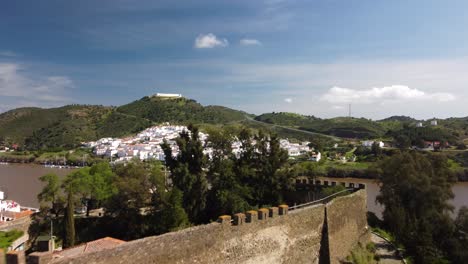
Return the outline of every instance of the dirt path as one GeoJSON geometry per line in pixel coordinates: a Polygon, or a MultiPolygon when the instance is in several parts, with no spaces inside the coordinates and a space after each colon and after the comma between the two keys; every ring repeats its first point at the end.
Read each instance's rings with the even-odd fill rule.
{"type": "Polygon", "coordinates": [[[380,259],[379,263],[386,264],[399,264],[404,263],[401,257],[399,257],[394,247],[385,240],[382,238],[372,233],[371,239],[374,244],[375,244],[376,248],[376,255],[380,257],[380,259]]]}

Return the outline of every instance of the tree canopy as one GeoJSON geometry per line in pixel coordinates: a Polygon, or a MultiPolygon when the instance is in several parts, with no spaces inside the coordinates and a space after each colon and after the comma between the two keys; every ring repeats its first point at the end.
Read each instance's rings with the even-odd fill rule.
{"type": "MultiPolygon", "coordinates": [[[[455,179],[448,166],[446,159],[439,155],[426,155],[416,152],[405,152],[386,159],[380,162],[379,178],[381,182],[381,188],[377,201],[385,206],[383,217],[385,225],[405,247],[409,255],[413,257],[414,263],[434,263],[448,259],[454,260],[461,257],[453,251],[463,242],[455,236],[456,230],[454,223],[450,216],[453,209],[448,202],[453,196],[451,187],[455,183],[455,179]]],[[[464,210],[461,211],[460,219],[464,219],[464,210]]]]}

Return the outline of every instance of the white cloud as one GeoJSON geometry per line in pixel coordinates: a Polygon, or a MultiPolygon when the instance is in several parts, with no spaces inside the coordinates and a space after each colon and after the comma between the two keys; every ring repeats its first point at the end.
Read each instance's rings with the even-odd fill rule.
{"type": "Polygon", "coordinates": [[[59,105],[71,101],[65,95],[67,89],[72,88],[73,84],[72,80],[65,76],[57,76],[33,77],[25,73],[25,69],[19,65],[14,63],[0,63],[0,104],[7,105],[8,103],[8,108],[12,108],[22,106],[41,106],[46,107],[59,105]],[[28,101],[29,105],[23,103],[28,101]]]}
{"type": "Polygon", "coordinates": [[[334,87],[330,88],[326,93],[322,95],[320,99],[327,102],[334,103],[384,103],[390,101],[403,101],[426,100],[441,102],[445,102],[455,100],[454,94],[446,93],[429,93],[416,89],[401,85],[391,85],[393,86],[380,87],[376,87],[366,90],[358,90],[346,88],[334,87]]]}
{"type": "Polygon", "coordinates": [[[333,105],[332,108],[334,110],[343,110],[344,108],[344,106],[337,105],[333,105]]]}
{"type": "Polygon", "coordinates": [[[259,40],[253,39],[241,39],[240,42],[241,45],[246,46],[261,46],[262,44],[259,40]]]}
{"type": "Polygon", "coordinates": [[[17,55],[17,54],[11,51],[0,51],[0,57],[16,57],[17,55]]]}
{"type": "Polygon", "coordinates": [[[293,101],[293,99],[291,98],[286,98],[283,100],[287,103],[292,103],[293,101]]]}
{"type": "Polygon", "coordinates": [[[201,34],[195,39],[195,45],[194,43],[195,48],[199,48],[199,49],[203,48],[207,48],[224,47],[228,46],[229,44],[227,39],[220,39],[215,35],[211,33],[205,35],[201,34]]]}
{"type": "MultiPolygon", "coordinates": [[[[403,84],[408,87],[424,92],[423,99],[389,100],[372,100],[376,103],[361,104],[353,101],[353,116],[381,119],[393,115],[408,115],[417,118],[468,116],[468,111],[464,103],[468,98],[468,76],[464,69],[468,68],[468,58],[464,58],[433,60],[359,60],[355,59],[351,61],[343,60],[331,63],[270,63],[266,64],[244,63],[233,63],[213,61],[203,63],[203,67],[216,68],[220,72],[214,76],[201,76],[198,81],[198,87],[211,87],[215,89],[226,83],[248,92],[250,100],[243,100],[240,108],[246,111],[254,113],[261,113],[273,111],[290,111],[323,117],[333,117],[339,114],[346,113],[347,103],[331,103],[320,99],[322,95],[328,93],[330,87],[345,87],[354,91],[367,90],[372,87],[384,87],[390,84],[403,84]],[[287,97],[294,97],[294,103],[273,105],[269,103],[278,99],[282,101],[287,97]],[[345,109],[340,112],[331,109],[332,105],[344,105],[345,109]]],[[[192,67],[201,67],[199,62],[192,67]]]]}

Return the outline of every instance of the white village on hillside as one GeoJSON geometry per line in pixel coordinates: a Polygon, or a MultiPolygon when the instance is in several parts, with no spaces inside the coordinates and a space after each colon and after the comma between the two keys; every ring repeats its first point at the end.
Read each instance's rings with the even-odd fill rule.
{"type": "MultiPolygon", "coordinates": [[[[165,155],[160,145],[166,140],[171,147],[173,155],[177,156],[179,151],[176,142],[176,138],[178,138],[180,133],[188,130],[186,126],[172,125],[167,124],[158,126],[151,127],[141,132],[134,136],[122,138],[103,138],[93,142],[88,142],[83,145],[86,147],[93,148],[93,153],[98,156],[103,156],[111,158],[115,162],[121,162],[130,160],[136,158],[143,160],[153,159],[160,160],[165,160],[165,155]]],[[[281,139],[280,144],[283,149],[287,150],[289,157],[293,158],[305,154],[310,154],[311,161],[320,161],[321,157],[321,152],[315,152],[308,146],[310,142],[293,143],[286,139],[281,139]]],[[[211,157],[213,150],[211,147],[207,147],[208,134],[199,131],[199,136],[204,146],[204,153],[211,157]]],[[[239,156],[241,152],[241,142],[236,140],[232,144],[232,150],[235,155],[239,156]]]]}

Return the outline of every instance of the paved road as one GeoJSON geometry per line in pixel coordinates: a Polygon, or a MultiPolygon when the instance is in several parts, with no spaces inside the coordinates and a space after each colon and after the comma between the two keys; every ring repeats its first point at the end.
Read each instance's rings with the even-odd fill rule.
{"type": "Polygon", "coordinates": [[[397,253],[392,245],[382,238],[372,233],[371,240],[375,245],[376,247],[376,255],[380,257],[380,259],[379,263],[386,264],[402,264],[403,262],[401,258],[397,255],[397,253]]]}

